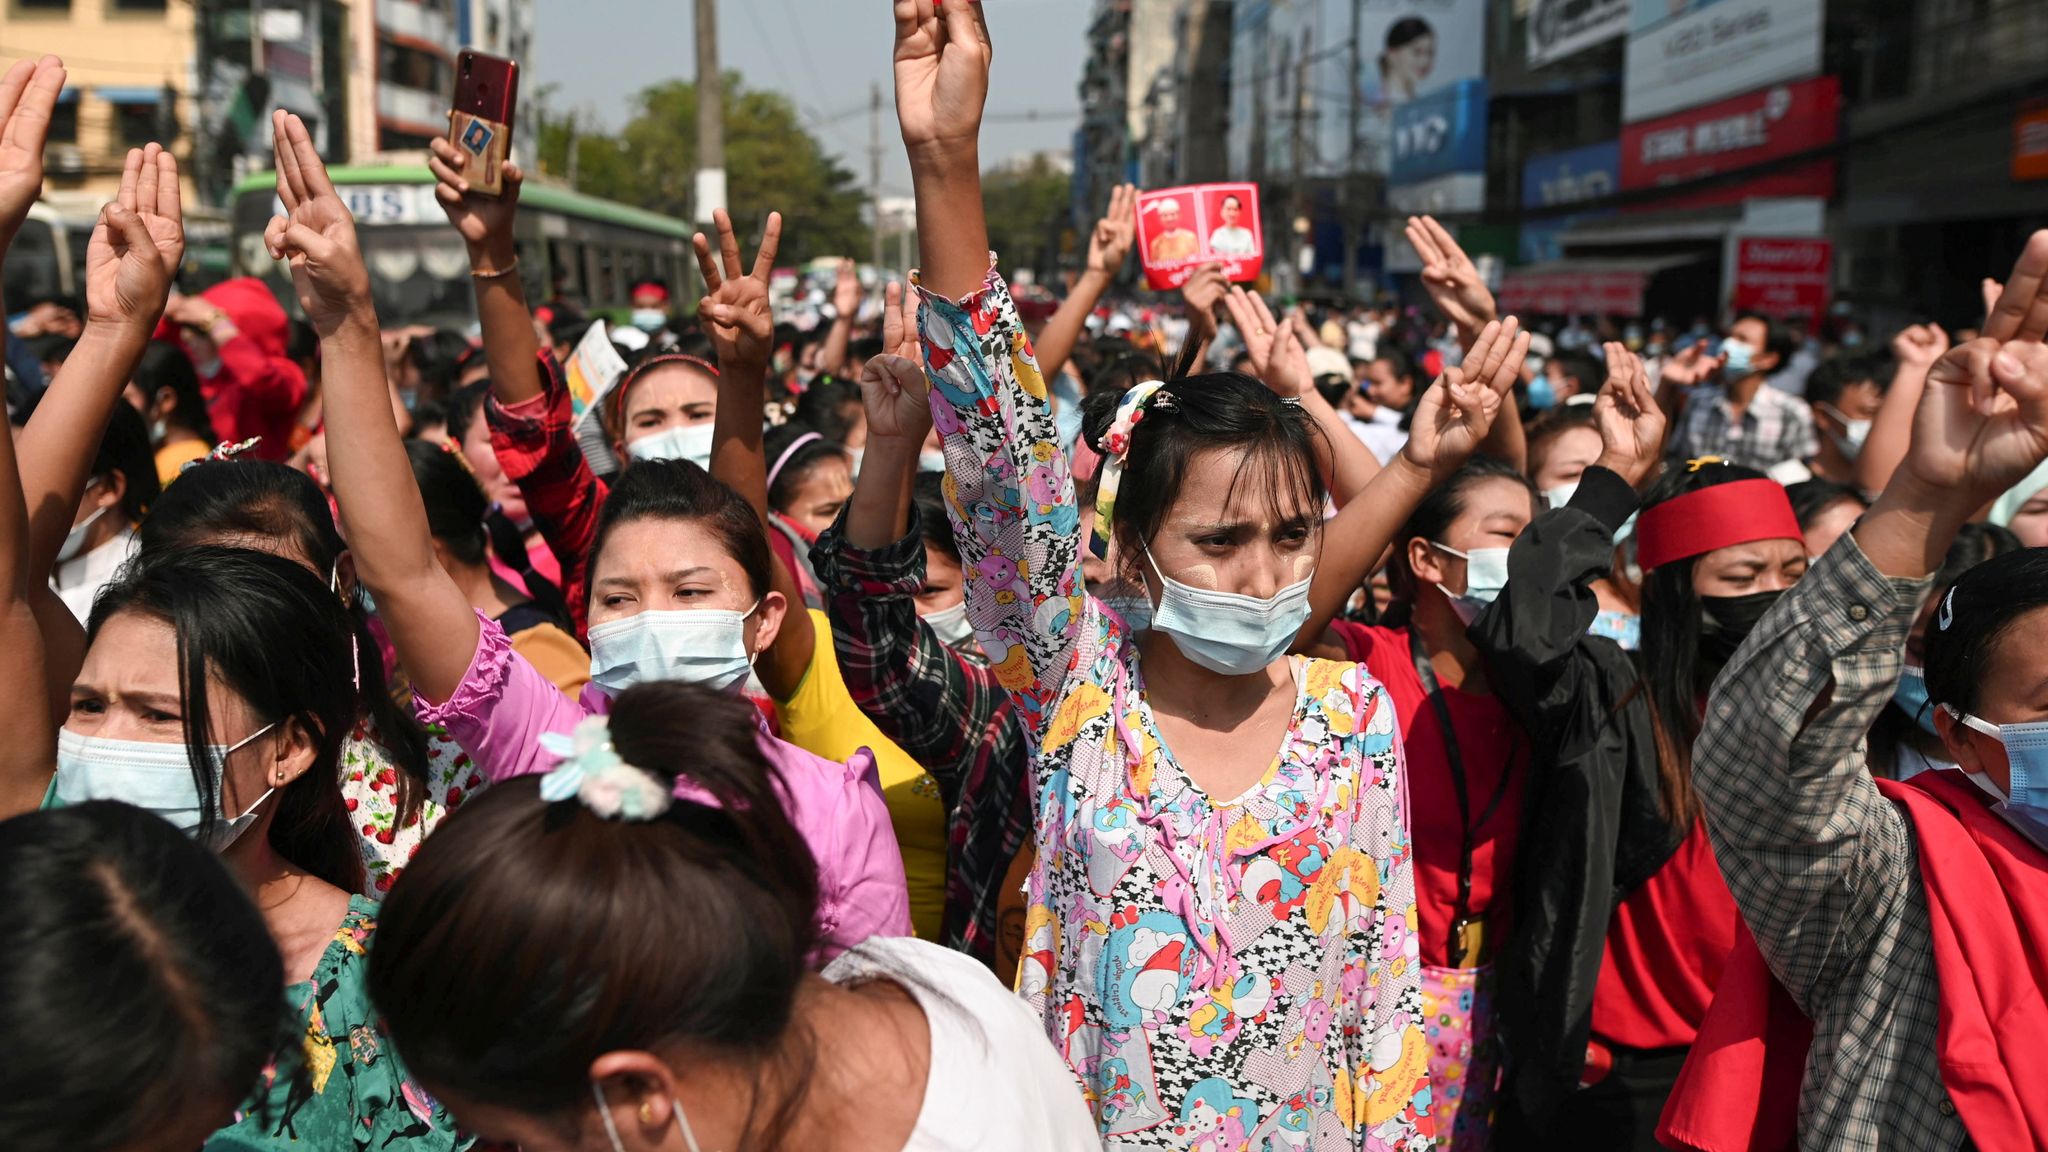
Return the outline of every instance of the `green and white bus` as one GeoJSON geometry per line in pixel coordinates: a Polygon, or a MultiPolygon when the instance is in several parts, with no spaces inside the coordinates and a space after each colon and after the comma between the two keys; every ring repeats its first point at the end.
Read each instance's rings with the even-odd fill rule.
{"type": "MultiPolygon", "coordinates": [[[[593,314],[622,320],[628,310],[629,286],[643,279],[665,280],[674,298],[687,299],[696,271],[689,244],[695,228],[667,217],[529,180],[522,189],[515,235],[522,283],[530,303],[567,300],[593,314]]],[[[422,324],[466,330],[476,321],[466,248],[434,196],[435,177],[423,166],[337,166],[328,172],[354,216],[380,317],[386,325],[422,324]]],[[[297,311],[285,267],[269,258],[262,235],[271,217],[283,211],[275,197],[275,177],[266,171],[242,180],[235,189],[232,210],[234,271],[266,279],[290,311],[297,311]]]]}

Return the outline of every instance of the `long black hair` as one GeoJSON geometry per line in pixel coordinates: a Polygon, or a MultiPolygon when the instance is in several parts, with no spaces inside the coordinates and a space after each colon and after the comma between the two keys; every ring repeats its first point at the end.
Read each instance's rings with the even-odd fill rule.
{"type": "Polygon", "coordinates": [[[474,567],[486,564],[490,554],[523,576],[530,599],[559,625],[568,629],[570,617],[561,591],[533,570],[522,536],[503,514],[493,510],[486,495],[459,451],[425,440],[406,441],[409,460],[423,501],[431,533],[458,562],[474,567]]]}
{"type": "Polygon", "coordinates": [[[263,1066],[288,1034],[282,961],[262,917],[218,857],[152,813],[116,801],[94,801],[0,821],[0,1019],[0,1142],[9,1152],[92,1152],[131,1144],[159,1125],[184,1119],[195,1102],[216,1102],[222,1123],[256,1085],[263,1066]]]}
{"type": "MultiPolygon", "coordinates": [[[[1711,684],[1711,673],[1703,676],[1700,661],[1702,605],[1692,580],[1699,556],[1667,562],[1645,574],[1642,587],[1640,648],[1637,654],[1652,715],[1659,754],[1660,797],[1664,813],[1675,827],[1690,827],[1701,810],[1691,782],[1692,749],[1702,725],[1701,699],[1711,684]]],[[[1680,496],[1722,484],[1766,478],[1763,473],[1738,465],[1713,461],[1697,468],[1669,468],[1649,490],[1642,505],[1645,512],[1680,496]]]]}
{"type": "MultiPolygon", "coordinates": [[[[589,1069],[599,1055],[622,1048],[661,1052],[679,1044],[728,1059],[799,1064],[781,1083],[802,1084],[807,1047],[794,1024],[796,996],[817,940],[818,877],[813,856],[786,816],[774,772],[762,753],[750,704],[691,685],[665,682],[639,685],[620,694],[608,719],[610,743],[625,763],[644,769],[667,789],[683,776],[715,798],[713,806],[678,799],[661,817],[642,821],[606,820],[575,798],[546,803],[533,777],[495,785],[451,816],[422,847],[382,905],[377,943],[369,960],[369,990],[410,1070],[435,1089],[528,1115],[555,1117],[590,1106],[589,1069]]],[[[773,1122],[785,1123],[796,1100],[767,1103],[773,1122]]]]}
{"type": "Polygon", "coordinates": [[[141,416],[129,405],[124,402],[114,406],[91,465],[92,475],[105,476],[118,472],[125,479],[120,509],[124,519],[130,523],[141,522],[159,497],[160,487],[148,430],[141,416]]]}
{"type": "MultiPolygon", "coordinates": [[[[1141,549],[1160,529],[1196,454],[1212,450],[1236,450],[1243,454],[1232,483],[1234,489],[1254,469],[1270,469],[1278,479],[1271,491],[1276,498],[1291,494],[1312,512],[1311,531],[1319,531],[1327,490],[1318,465],[1320,430],[1299,404],[1285,402],[1254,378],[1234,373],[1196,375],[1167,383],[1149,402],[1143,418],[1133,428],[1115,506],[1113,533],[1127,580],[1142,586],[1141,549]]],[[[1090,446],[1102,453],[1122,394],[1108,388],[1090,392],[1083,405],[1083,433],[1090,446]]]]}
{"type": "MultiPolygon", "coordinates": [[[[309,477],[281,464],[251,460],[209,461],[184,470],[139,529],[140,552],[144,555],[201,544],[251,548],[297,560],[330,585],[337,581],[339,560],[346,549],[325,496],[309,477]]],[[[370,721],[375,740],[399,769],[396,792],[397,824],[404,828],[417,819],[426,796],[428,761],[425,733],[411,714],[391,697],[378,648],[358,594],[345,601],[356,646],[351,662],[360,679],[360,715],[370,721]]]]}
{"type": "Polygon", "coordinates": [[[296,720],[317,746],[313,766],[278,791],[269,835],[272,848],[297,867],[345,891],[361,892],[364,875],[359,840],[340,791],[340,752],[356,721],[359,704],[352,669],[364,656],[354,648],[352,620],[338,599],[301,565],[272,554],[245,549],[202,546],[141,555],[97,598],[88,627],[89,643],[115,614],[135,613],[161,620],[175,630],[185,743],[201,802],[200,838],[210,836],[219,807],[214,761],[213,687],[217,682],[242,698],[257,718],[274,725],[296,720]]]}

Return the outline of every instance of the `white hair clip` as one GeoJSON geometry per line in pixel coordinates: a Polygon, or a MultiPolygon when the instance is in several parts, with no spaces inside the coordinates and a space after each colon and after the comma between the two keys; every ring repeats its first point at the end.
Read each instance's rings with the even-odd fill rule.
{"type": "Polygon", "coordinates": [[[1956,588],[1952,586],[1946,596],[1938,613],[1938,626],[1941,631],[1947,631],[1952,624],[1954,615],[1953,604],[1956,588]]]}
{"type": "Polygon", "coordinates": [[[671,790],[653,773],[626,763],[618,754],[610,738],[607,718],[600,715],[584,718],[571,734],[545,733],[538,738],[542,749],[558,757],[558,765],[541,779],[540,790],[543,800],[557,802],[574,798],[602,818],[639,822],[655,819],[668,810],[672,800],[671,790]]]}

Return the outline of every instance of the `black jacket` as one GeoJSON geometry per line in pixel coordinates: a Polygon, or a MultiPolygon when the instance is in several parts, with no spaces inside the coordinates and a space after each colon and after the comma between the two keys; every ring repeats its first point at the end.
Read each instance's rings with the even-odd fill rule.
{"type": "Polygon", "coordinates": [[[1591,585],[1611,570],[1615,532],[1637,508],[1636,494],[1618,475],[1602,467],[1588,468],[1569,504],[1540,515],[1511,547],[1508,584],[1468,631],[1483,656],[1493,688],[1532,742],[1532,766],[1516,860],[1514,928],[1501,957],[1497,1000],[1508,1062],[1503,1127],[1540,1133],[1580,1080],[1590,1028],[1592,1003],[1610,920],[1618,901],[1662,867],[1685,838],[1660,816],[1657,753],[1651,714],[1634,659],[1610,640],[1586,634],[1599,609],[1591,585]]]}

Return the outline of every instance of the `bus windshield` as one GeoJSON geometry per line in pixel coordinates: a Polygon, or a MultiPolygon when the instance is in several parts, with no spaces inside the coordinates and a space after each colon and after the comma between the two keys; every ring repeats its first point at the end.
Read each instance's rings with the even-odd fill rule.
{"type": "MultiPolygon", "coordinates": [[[[466,329],[475,319],[467,250],[433,201],[431,186],[385,185],[354,185],[341,188],[357,221],[357,237],[369,271],[374,302],[381,318],[466,329]]],[[[269,259],[263,244],[263,229],[279,208],[273,191],[248,191],[236,201],[234,227],[238,245],[237,263],[244,272],[262,277],[284,301],[293,299],[287,268],[269,259]]]]}

